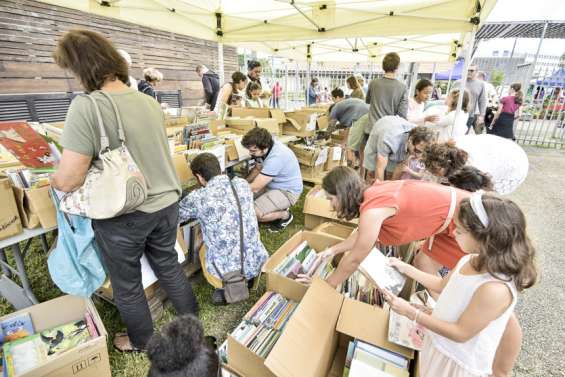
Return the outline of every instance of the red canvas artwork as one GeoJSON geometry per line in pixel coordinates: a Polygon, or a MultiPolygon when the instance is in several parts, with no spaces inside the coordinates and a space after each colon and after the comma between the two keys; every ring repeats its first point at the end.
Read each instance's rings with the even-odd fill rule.
{"type": "Polygon", "coordinates": [[[0,143],[23,165],[30,168],[49,168],[54,166],[54,158],[48,144],[42,136],[38,134],[35,130],[24,121],[6,121],[0,123],[0,143]]]}

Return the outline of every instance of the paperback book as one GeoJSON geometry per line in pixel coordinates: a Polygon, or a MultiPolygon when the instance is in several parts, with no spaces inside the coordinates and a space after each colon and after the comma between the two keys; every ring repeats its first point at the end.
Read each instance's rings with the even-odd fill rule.
{"type": "Polygon", "coordinates": [[[408,377],[409,373],[408,369],[409,363],[408,359],[391,351],[363,342],[359,340],[354,340],[349,343],[343,375],[343,377],[408,377]]]}
{"type": "MultiPolygon", "coordinates": [[[[419,351],[421,351],[425,335],[425,328],[421,325],[391,310],[389,318],[388,341],[419,351]]],[[[431,309],[435,306],[435,302],[426,291],[421,291],[413,294],[410,298],[410,302],[414,304],[425,306],[431,309]]]]}

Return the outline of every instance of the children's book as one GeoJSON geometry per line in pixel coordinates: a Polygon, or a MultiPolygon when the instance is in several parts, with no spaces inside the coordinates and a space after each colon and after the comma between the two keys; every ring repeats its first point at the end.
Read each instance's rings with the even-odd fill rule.
{"type": "MultiPolygon", "coordinates": [[[[425,333],[425,329],[422,325],[418,324],[404,316],[402,316],[391,310],[389,318],[388,340],[393,343],[419,351],[421,351],[423,344],[425,333]]],[[[415,304],[427,306],[432,310],[435,305],[435,300],[425,291],[421,291],[413,294],[410,298],[410,302],[415,304]]]]}
{"type": "Polygon", "coordinates": [[[27,167],[36,168],[40,168],[53,167],[56,160],[50,147],[46,140],[24,121],[8,121],[4,122],[0,122],[0,143],[22,164],[27,167]]]}
{"type": "Polygon", "coordinates": [[[23,313],[18,315],[10,317],[0,322],[0,326],[2,333],[0,336],[0,342],[4,343],[16,340],[34,334],[34,328],[31,317],[29,313],[23,313]]]}
{"type": "Polygon", "coordinates": [[[53,357],[88,341],[91,337],[85,320],[78,320],[67,324],[43,331],[39,333],[20,339],[6,343],[3,348],[8,374],[9,377],[16,376],[38,367],[46,362],[53,357]]]}

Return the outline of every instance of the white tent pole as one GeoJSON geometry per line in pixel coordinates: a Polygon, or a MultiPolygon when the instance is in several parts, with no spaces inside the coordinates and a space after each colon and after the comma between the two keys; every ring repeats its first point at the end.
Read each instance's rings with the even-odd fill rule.
{"type": "MultiPolygon", "coordinates": [[[[288,102],[288,65],[289,64],[285,63],[285,72],[284,89],[285,105],[285,109],[289,109],[288,102]]],[[[280,107],[280,102],[279,105],[280,107]]]]}
{"type": "Polygon", "coordinates": [[[453,76],[453,72],[457,63],[457,60],[453,65],[449,73],[448,83],[446,91],[446,94],[449,94],[451,86],[452,76],[453,76]]]}
{"type": "MultiPolygon", "coordinates": [[[[456,110],[455,120],[451,126],[451,135],[453,135],[455,125],[458,119],[461,115],[462,105],[467,79],[467,73],[470,62],[472,57],[473,47],[475,42],[475,38],[478,27],[475,25],[472,30],[470,36],[467,46],[466,54],[464,62],[464,67],[461,73],[461,79],[459,87],[459,93],[457,105],[456,110]]],[[[474,112],[474,109],[468,109],[469,113],[472,111],[474,112]]]]}
{"type": "Polygon", "coordinates": [[[219,77],[220,85],[223,85],[225,73],[224,72],[224,61],[223,44],[222,42],[218,42],[217,46],[218,56],[218,73],[219,77]]]}
{"type": "Polygon", "coordinates": [[[435,86],[435,78],[436,68],[436,64],[435,62],[433,63],[432,74],[431,81],[434,86],[435,86]]]}

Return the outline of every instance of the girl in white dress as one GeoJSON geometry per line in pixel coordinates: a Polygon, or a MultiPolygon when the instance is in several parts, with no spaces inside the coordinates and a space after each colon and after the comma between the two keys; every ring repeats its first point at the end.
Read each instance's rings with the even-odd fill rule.
{"type": "Polygon", "coordinates": [[[525,217],[517,205],[509,200],[489,195],[482,196],[479,191],[461,202],[456,224],[455,238],[462,250],[467,253],[445,279],[421,271],[397,259],[390,258],[389,263],[401,272],[417,281],[431,291],[441,293],[432,313],[426,312],[389,292],[385,292],[385,297],[394,311],[411,319],[427,328],[424,344],[420,357],[420,377],[485,377],[493,374],[493,363],[497,349],[517,301],[517,293],[534,285],[537,275],[534,260],[535,251],[526,233],[525,217]]]}

